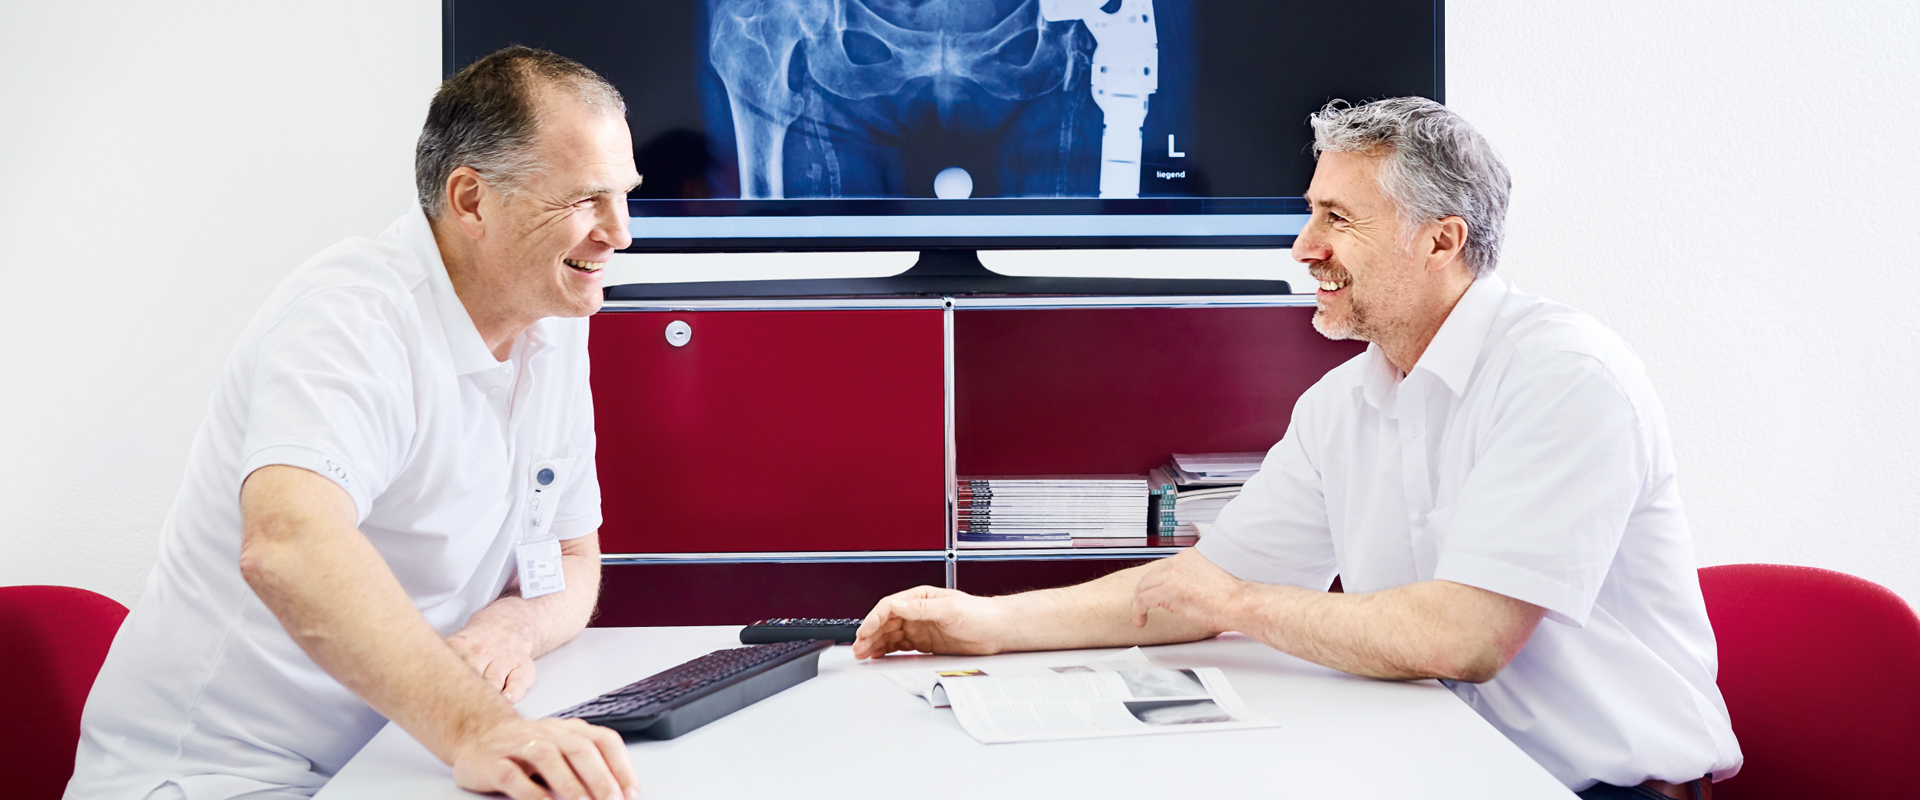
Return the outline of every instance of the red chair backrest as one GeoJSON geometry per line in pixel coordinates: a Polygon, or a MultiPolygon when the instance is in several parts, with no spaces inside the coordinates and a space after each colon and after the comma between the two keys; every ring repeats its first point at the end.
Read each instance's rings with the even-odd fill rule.
{"type": "Polygon", "coordinates": [[[1699,578],[1720,653],[1718,681],[1746,761],[1738,775],[1713,787],[1717,800],[1762,800],[1835,796],[1920,798],[1920,773],[1913,766],[1920,758],[1920,619],[1902,598],[1883,586],[1846,574],[1817,568],[1764,564],[1739,564],[1700,569],[1699,578]]]}
{"type": "Polygon", "coordinates": [[[54,586],[0,586],[0,638],[8,654],[0,660],[0,746],[0,774],[6,774],[6,796],[34,800],[60,798],[73,771],[82,708],[113,639],[129,610],[114,600],[83,589],[54,586]]]}

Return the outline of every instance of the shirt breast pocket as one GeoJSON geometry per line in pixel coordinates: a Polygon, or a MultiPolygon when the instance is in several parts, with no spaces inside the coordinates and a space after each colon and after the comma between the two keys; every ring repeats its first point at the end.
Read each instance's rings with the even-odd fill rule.
{"type": "Polygon", "coordinates": [[[571,455],[536,459],[529,474],[528,539],[539,539],[547,537],[551,533],[554,520],[565,512],[565,499],[575,477],[573,472],[580,459],[571,455]]]}

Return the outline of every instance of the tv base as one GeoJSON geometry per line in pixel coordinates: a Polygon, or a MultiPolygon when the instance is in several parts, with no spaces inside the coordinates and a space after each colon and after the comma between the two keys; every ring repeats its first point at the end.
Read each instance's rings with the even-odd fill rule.
{"type": "Polygon", "coordinates": [[[922,250],[919,261],[907,271],[888,277],[628,284],[606,287],[604,298],[611,301],[632,300],[707,299],[754,297],[776,298],[875,296],[1146,296],[1271,295],[1292,293],[1289,283],[1283,280],[1008,276],[988,270],[980,261],[976,250],[922,250]]]}

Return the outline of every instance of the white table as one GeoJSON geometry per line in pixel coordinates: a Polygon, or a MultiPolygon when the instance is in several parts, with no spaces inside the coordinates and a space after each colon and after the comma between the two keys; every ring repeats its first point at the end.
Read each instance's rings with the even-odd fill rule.
{"type": "MultiPolygon", "coordinates": [[[[882,677],[881,671],[951,664],[1074,663],[1112,651],[1010,654],[981,658],[914,656],[855,662],[846,646],[822,654],[819,676],[674,740],[629,743],[646,798],[904,797],[909,798],[1174,798],[1178,797],[1423,798],[1568,798],[1572,794],[1436,681],[1390,682],[1353,677],[1287,656],[1235,633],[1207,641],[1145,649],[1151,658],[1169,667],[1220,667],[1245,701],[1281,724],[1271,729],[983,746],[967,735],[947,709],[935,709],[882,677]]],[[[716,649],[737,646],[738,627],[587,629],[578,640],[538,661],[537,684],[518,707],[525,715],[545,715],[716,649]]],[[[455,787],[449,770],[405,732],[390,723],[317,795],[322,800],[468,800],[476,796],[455,787]]]]}

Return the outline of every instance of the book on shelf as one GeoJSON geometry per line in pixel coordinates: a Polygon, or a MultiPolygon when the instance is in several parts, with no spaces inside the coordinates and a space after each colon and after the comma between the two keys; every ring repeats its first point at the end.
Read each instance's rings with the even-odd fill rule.
{"type": "Polygon", "coordinates": [[[1146,536],[1148,506],[1147,481],[1140,475],[1084,475],[1076,476],[966,476],[957,480],[957,530],[959,542],[982,546],[1069,546],[1073,538],[1125,538],[1146,536]]]}
{"type": "Polygon", "coordinates": [[[962,533],[959,544],[963,547],[1002,549],[1000,548],[1012,548],[1071,547],[1074,540],[1068,532],[1064,531],[1055,532],[1013,533],[978,533],[972,534],[962,533]]]}
{"type": "Polygon", "coordinates": [[[1264,452],[1232,452],[1234,453],[1172,454],[1166,467],[1179,486],[1214,486],[1243,484],[1258,471],[1265,456],[1264,452]]]}
{"type": "Polygon", "coordinates": [[[1257,452],[1172,454],[1166,463],[1149,471],[1150,498],[1149,524],[1154,533],[1162,535],[1186,525],[1186,530],[1195,530],[1195,524],[1210,525],[1216,519],[1221,509],[1237,495],[1247,480],[1258,471],[1265,454],[1257,452]]]}

